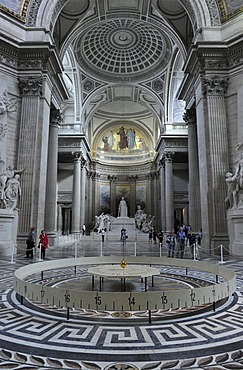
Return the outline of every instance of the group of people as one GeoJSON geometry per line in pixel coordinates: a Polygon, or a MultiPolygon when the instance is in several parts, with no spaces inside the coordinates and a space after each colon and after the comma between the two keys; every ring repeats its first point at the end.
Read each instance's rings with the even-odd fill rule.
{"type": "MultiPolygon", "coordinates": [[[[185,248],[188,244],[191,251],[192,258],[194,258],[196,248],[201,245],[202,235],[202,230],[201,228],[198,234],[194,233],[190,226],[191,225],[181,225],[176,233],[173,228],[169,233],[165,233],[168,254],[168,258],[176,256],[178,258],[184,258],[185,248]]],[[[151,242],[153,241],[155,245],[158,239],[160,244],[162,244],[164,239],[164,234],[162,230],[158,232],[153,228],[149,230],[149,241],[151,242]]],[[[200,257],[198,255],[197,254],[196,258],[200,257]]],[[[198,254],[198,249],[196,253],[198,254]]]]}
{"type": "MultiPolygon", "coordinates": [[[[28,235],[26,242],[27,247],[26,248],[26,253],[25,258],[33,258],[33,254],[35,247],[35,229],[36,228],[32,227],[28,235]]],[[[46,250],[49,246],[48,236],[45,232],[45,230],[41,230],[41,232],[39,236],[38,247],[39,249],[40,247],[41,259],[44,260],[45,258],[45,254],[46,250]]]]}

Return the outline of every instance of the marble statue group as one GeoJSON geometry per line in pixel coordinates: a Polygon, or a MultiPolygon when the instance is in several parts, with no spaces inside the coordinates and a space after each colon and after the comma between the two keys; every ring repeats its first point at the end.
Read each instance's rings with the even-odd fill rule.
{"type": "Polygon", "coordinates": [[[14,166],[8,166],[6,169],[1,172],[0,177],[0,209],[10,209],[14,210],[17,209],[18,202],[21,195],[20,176],[19,174],[25,170],[14,170],[14,166]]]}
{"type": "Polygon", "coordinates": [[[234,174],[230,172],[227,172],[226,174],[227,194],[225,201],[227,208],[231,209],[232,208],[243,208],[243,153],[242,151],[239,157],[238,155],[238,160],[236,163],[235,170],[234,174]]]}
{"type": "Polygon", "coordinates": [[[110,231],[111,230],[111,226],[114,218],[111,214],[105,214],[102,212],[99,216],[95,216],[95,225],[94,230],[98,231],[96,232],[102,232],[100,231],[105,230],[110,231]]]}
{"type": "Polygon", "coordinates": [[[139,204],[137,207],[137,210],[135,214],[135,226],[140,230],[146,233],[153,228],[153,224],[155,217],[146,213],[145,212],[139,204]]]}

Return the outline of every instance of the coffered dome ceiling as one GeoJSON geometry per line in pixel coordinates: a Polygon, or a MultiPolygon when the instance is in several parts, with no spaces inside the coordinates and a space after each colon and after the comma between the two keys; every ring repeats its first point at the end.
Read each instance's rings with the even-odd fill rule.
{"type": "Polygon", "coordinates": [[[81,34],[77,40],[75,47],[77,58],[82,68],[93,75],[106,80],[111,80],[118,81],[124,76],[128,79],[144,79],[162,72],[166,66],[171,56],[171,44],[167,36],[151,24],[132,19],[112,19],[98,24],[91,27],[81,34]]]}

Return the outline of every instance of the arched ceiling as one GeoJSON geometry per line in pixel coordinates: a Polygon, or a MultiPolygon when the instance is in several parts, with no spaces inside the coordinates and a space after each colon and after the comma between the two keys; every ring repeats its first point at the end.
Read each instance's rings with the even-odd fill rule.
{"type": "Polygon", "coordinates": [[[0,8],[24,22],[26,26],[44,28],[51,34],[65,66],[65,81],[70,92],[70,100],[64,104],[64,117],[68,116],[68,120],[77,124],[90,139],[96,131],[100,135],[102,129],[117,122],[127,124],[128,130],[133,122],[139,132],[146,132],[150,143],[155,144],[160,135],[166,133],[166,126],[182,123],[183,105],[177,98],[177,92],[183,77],[182,68],[194,36],[198,28],[205,26],[217,26],[239,12],[243,11],[242,0],[236,0],[126,0],[0,0],[0,8]]]}
{"type": "Polygon", "coordinates": [[[90,121],[100,122],[100,112],[107,112],[107,116],[112,119],[109,105],[113,103],[113,120],[120,119],[121,106],[123,118],[128,118],[147,126],[152,125],[151,136],[158,138],[163,131],[165,122],[182,121],[183,105],[176,101],[176,93],[182,79],[182,67],[193,36],[193,30],[190,19],[183,4],[177,0],[150,1],[142,0],[105,0],[97,2],[82,1],[82,8],[79,2],[79,12],[75,9],[76,1],[70,0],[64,7],[56,23],[54,31],[54,36],[62,56],[68,55],[70,63],[66,72],[76,88],[76,120],[82,122],[85,133],[90,121]],[[140,106],[140,111],[145,112],[146,120],[139,114],[131,114],[132,103],[140,106]]]}

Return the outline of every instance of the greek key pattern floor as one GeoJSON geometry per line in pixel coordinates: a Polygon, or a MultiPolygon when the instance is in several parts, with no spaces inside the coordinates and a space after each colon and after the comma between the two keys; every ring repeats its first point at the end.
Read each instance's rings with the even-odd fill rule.
{"type": "Polygon", "coordinates": [[[54,308],[49,310],[43,305],[38,305],[30,303],[21,305],[19,299],[12,288],[12,282],[13,270],[29,262],[20,257],[16,258],[15,264],[0,260],[0,369],[86,369],[112,370],[183,369],[243,369],[243,296],[242,261],[230,261],[226,264],[238,273],[237,286],[237,293],[215,312],[211,311],[192,316],[181,317],[177,320],[169,319],[163,321],[157,320],[150,324],[144,321],[133,325],[129,319],[108,321],[102,320],[102,312],[98,317],[95,312],[86,312],[85,317],[73,314],[68,321],[65,316],[65,310],[54,308]]]}

